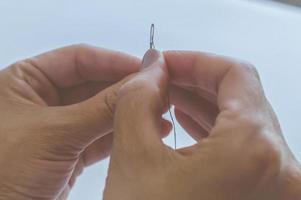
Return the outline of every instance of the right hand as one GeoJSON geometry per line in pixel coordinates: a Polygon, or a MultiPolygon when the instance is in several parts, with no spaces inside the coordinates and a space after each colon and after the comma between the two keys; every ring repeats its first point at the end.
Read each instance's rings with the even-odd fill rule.
{"type": "Polygon", "coordinates": [[[132,80],[125,84],[120,91],[115,115],[114,128],[115,132],[108,178],[104,196],[106,200],[122,199],[127,200],[145,199],[168,200],[200,200],[277,200],[300,199],[298,184],[301,180],[300,167],[290,151],[282,135],[278,121],[270,105],[265,96],[256,70],[250,65],[234,60],[218,56],[194,52],[176,52],[172,51],[164,53],[166,64],[162,54],[158,53],[151,65],[132,80]],[[186,148],[174,150],[164,145],[159,136],[161,127],[160,120],[167,97],[168,69],[172,83],[171,96],[171,101],[175,106],[177,120],[198,143],[186,148]]]}

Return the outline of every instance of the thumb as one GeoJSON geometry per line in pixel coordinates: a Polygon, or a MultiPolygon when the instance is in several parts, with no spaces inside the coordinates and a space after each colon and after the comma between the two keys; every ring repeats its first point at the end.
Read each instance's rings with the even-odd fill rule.
{"type": "Polygon", "coordinates": [[[151,152],[156,149],[158,146],[163,144],[160,135],[162,123],[162,114],[164,109],[164,105],[166,104],[168,77],[167,69],[163,55],[158,50],[151,49],[144,55],[142,66],[142,71],[129,81],[123,85],[119,92],[114,119],[114,130],[113,153],[117,152],[119,155],[122,151],[127,153],[127,158],[131,157],[135,159],[136,154],[141,156],[141,152],[145,155],[146,152],[151,152]],[[150,149],[152,151],[145,151],[150,149]]]}
{"type": "Polygon", "coordinates": [[[56,118],[53,120],[48,120],[55,123],[50,125],[54,131],[51,133],[51,137],[59,137],[61,141],[65,144],[69,141],[71,145],[75,147],[81,151],[90,144],[97,139],[113,131],[113,115],[117,98],[117,94],[121,86],[134,75],[131,75],[116,83],[102,91],[93,97],[85,101],[80,103],[62,107],[54,107],[50,108],[52,112],[46,111],[48,118],[56,118]]]}

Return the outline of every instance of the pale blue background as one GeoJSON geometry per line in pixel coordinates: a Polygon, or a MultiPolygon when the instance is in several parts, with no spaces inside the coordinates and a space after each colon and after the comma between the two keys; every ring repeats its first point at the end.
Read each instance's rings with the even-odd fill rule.
{"type": "MultiPolygon", "coordinates": [[[[41,0],[0,0],[0,66],[4,67],[17,60],[31,56],[55,48],[74,43],[87,43],[108,48],[115,49],[141,56],[148,47],[149,31],[149,26],[152,21],[156,24],[156,36],[155,40],[157,49],[189,49],[214,52],[220,54],[242,58],[255,64],[260,72],[266,92],[280,119],[285,136],[298,159],[301,160],[301,114],[301,76],[301,12],[293,7],[282,7],[277,4],[263,3],[255,1],[231,0],[153,0],[149,1],[137,0],[53,0],[49,1],[41,0]]],[[[107,167],[107,160],[86,170],[79,180],[70,196],[70,200],[88,199],[92,200],[101,199],[107,167]]],[[[180,146],[191,144],[192,140],[180,131],[180,146]]],[[[172,138],[168,138],[166,142],[171,144],[172,138]]]]}

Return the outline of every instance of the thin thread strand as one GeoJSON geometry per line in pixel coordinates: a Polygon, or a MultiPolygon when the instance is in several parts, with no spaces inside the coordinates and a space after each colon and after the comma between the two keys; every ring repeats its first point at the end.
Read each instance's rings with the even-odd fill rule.
{"type": "MultiPolygon", "coordinates": [[[[174,139],[174,149],[177,149],[177,135],[176,130],[175,121],[172,114],[171,109],[170,98],[168,94],[167,102],[168,100],[167,104],[168,102],[169,107],[168,111],[172,122],[173,130],[172,128],[174,135],[173,133],[174,139]]],[[[150,29],[150,49],[155,49],[154,39],[155,31],[155,27],[153,23],[152,22],[150,29]]]]}
{"type": "Polygon", "coordinates": [[[172,114],[171,109],[170,99],[168,95],[167,102],[168,100],[169,109],[168,109],[171,120],[172,121],[173,131],[174,135],[173,133],[174,139],[174,149],[177,149],[177,135],[176,130],[175,121],[172,114]]]}

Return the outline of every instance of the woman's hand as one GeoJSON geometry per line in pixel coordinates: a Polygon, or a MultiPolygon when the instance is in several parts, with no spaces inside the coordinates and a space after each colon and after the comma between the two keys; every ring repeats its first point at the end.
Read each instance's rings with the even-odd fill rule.
{"type": "Polygon", "coordinates": [[[185,199],[194,200],[284,200],[301,198],[301,178],[300,167],[290,151],[283,137],[276,117],[264,94],[257,72],[251,65],[227,58],[213,55],[195,52],[182,52],[173,51],[164,53],[164,57],[158,51],[151,62],[147,59],[150,53],[145,56],[149,66],[142,72],[122,87],[119,94],[114,121],[114,139],[108,177],[104,196],[106,200],[122,199],[127,200],[153,199],[160,200],[181,200],[185,199]],[[174,150],[164,145],[159,136],[159,132],[162,128],[160,121],[167,96],[167,88],[170,77],[172,85],[170,95],[171,101],[175,106],[177,120],[198,143],[186,148],[174,150]]]}
{"type": "Polygon", "coordinates": [[[121,85],[127,80],[123,78],[131,73],[138,71],[140,63],[139,59],[125,54],[83,45],[76,45],[52,51],[36,57],[19,62],[0,72],[0,177],[0,199],[23,199],[65,199],[76,178],[80,174],[84,167],[92,164],[108,156],[111,146],[113,127],[113,112],[115,105],[116,95],[121,85]]]}

